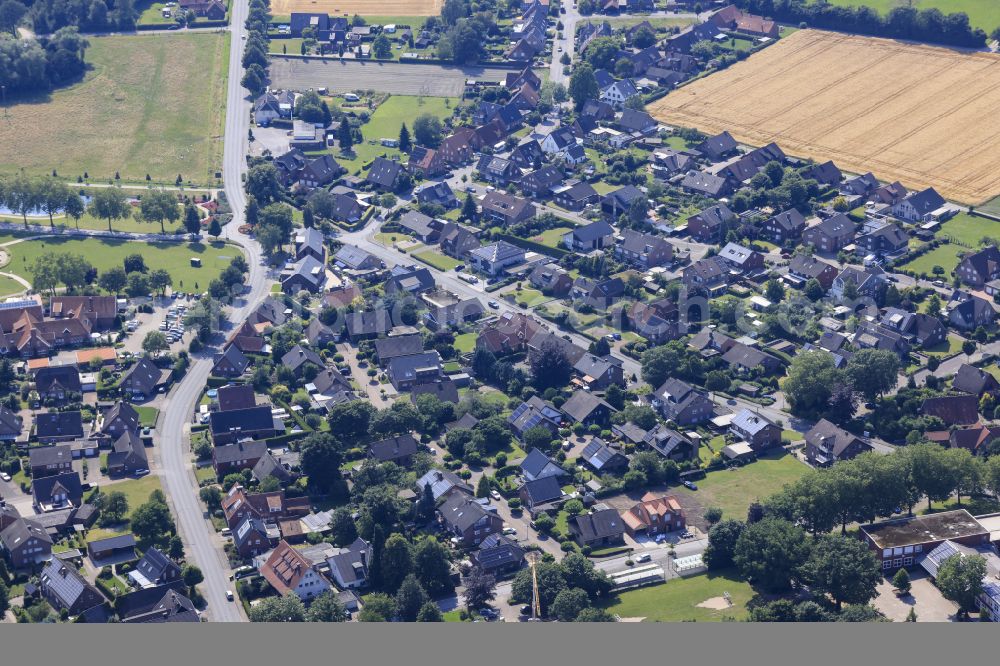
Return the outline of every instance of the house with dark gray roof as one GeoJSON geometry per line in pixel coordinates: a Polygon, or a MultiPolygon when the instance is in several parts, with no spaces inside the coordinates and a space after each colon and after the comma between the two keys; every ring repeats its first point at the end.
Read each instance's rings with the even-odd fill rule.
{"type": "Polygon", "coordinates": [[[80,439],[84,436],[81,411],[68,411],[39,414],[35,414],[35,436],[40,443],[50,443],[80,439]]]}
{"type": "Polygon", "coordinates": [[[900,219],[909,222],[927,221],[932,218],[932,214],[946,204],[946,200],[932,188],[930,187],[923,190],[911,193],[892,206],[892,215],[900,219]]]}
{"type": "Polygon", "coordinates": [[[50,366],[42,368],[36,371],[34,376],[35,388],[42,400],[51,400],[62,401],[73,395],[79,396],[82,392],[82,387],[79,371],[75,365],[64,365],[62,366],[50,366]]]}
{"type": "Polygon", "coordinates": [[[367,311],[348,313],[344,315],[345,326],[348,336],[352,342],[356,343],[361,340],[374,338],[387,333],[393,328],[389,312],[384,309],[374,311],[367,311]]]}
{"type": "Polygon", "coordinates": [[[386,372],[391,383],[398,391],[407,390],[417,384],[435,381],[443,376],[443,371],[440,354],[436,350],[432,350],[393,358],[389,361],[386,372]]]}
{"type": "Polygon", "coordinates": [[[354,270],[374,270],[382,267],[381,260],[364,250],[352,245],[343,244],[333,256],[334,264],[339,267],[354,270]]]}
{"type": "Polygon", "coordinates": [[[214,365],[212,371],[212,376],[234,378],[241,377],[250,365],[250,360],[234,345],[230,344],[223,352],[214,356],[214,365]]]}
{"type": "Polygon", "coordinates": [[[839,461],[851,459],[861,454],[872,450],[871,444],[865,440],[850,433],[825,419],[821,419],[805,434],[806,448],[806,455],[811,464],[818,466],[827,466],[839,461]]]}
{"type": "Polygon", "coordinates": [[[614,237],[614,229],[605,221],[596,221],[581,227],[576,227],[563,235],[562,242],[565,247],[573,251],[586,253],[595,250],[599,250],[611,245],[614,237]]]}
{"type": "Polygon", "coordinates": [[[323,359],[314,350],[297,345],[282,356],[281,362],[283,366],[291,370],[296,377],[302,377],[308,366],[312,366],[317,371],[322,370],[325,366],[323,359]]]}
{"type": "Polygon", "coordinates": [[[133,624],[157,623],[201,622],[201,616],[191,600],[182,593],[182,585],[165,585],[137,591],[116,599],[116,608],[121,622],[133,624]],[[135,599],[125,601],[134,595],[135,599]]]}
{"type": "Polygon", "coordinates": [[[697,425],[713,418],[714,412],[714,404],[705,393],[687,383],[675,378],[669,378],[652,394],[652,403],[666,419],[682,426],[688,426],[697,425]]]}
{"type": "Polygon", "coordinates": [[[437,286],[434,277],[426,267],[412,266],[396,266],[391,270],[389,278],[385,281],[385,291],[389,294],[399,293],[417,295],[430,290],[437,286]]]}
{"type": "Polygon", "coordinates": [[[517,542],[502,534],[491,534],[483,540],[479,547],[469,555],[473,564],[485,572],[496,574],[508,573],[517,570],[523,565],[525,553],[524,549],[519,546],[517,542]]]}
{"type": "Polygon", "coordinates": [[[82,505],[83,492],[80,478],[76,471],[67,471],[33,480],[32,485],[33,506],[40,513],[56,511],[63,509],[78,507],[82,505]]]}
{"type": "Polygon", "coordinates": [[[441,522],[447,531],[453,535],[463,546],[469,547],[479,546],[489,535],[501,532],[504,521],[494,512],[489,510],[477,501],[467,496],[463,493],[452,493],[447,498],[437,509],[441,522]]]}
{"type": "Polygon", "coordinates": [[[438,182],[422,185],[416,192],[416,197],[419,204],[426,205],[439,205],[445,208],[451,208],[458,207],[460,204],[452,189],[447,182],[438,182]]]}
{"type": "Polygon", "coordinates": [[[147,399],[155,394],[160,386],[164,385],[165,381],[164,370],[160,368],[149,358],[144,357],[140,359],[125,372],[120,383],[122,390],[140,399],[147,399]]]}
{"type": "Polygon", "coordinates": [[[694,215],[687,218],[687,225],[690,236],[695,240],[706,243],[717,243],[724,237],[724,233],[729,224],[735,221],[737,217],[735,213],[724,204],[716,204],[705,209],[694,215]]]}
{"type": "Polygon", "coordinates": [[[800,239],[806,225],[805,217],[795,208],[790,208],[767,219],[761,226],[762,231],[767,239],[777,244],[782,244],[788,241],[800,239]]]}
{"type": "Polygon", "coordinates": [[[373,344],[378,364],[384,368],[391,360],[398,357],[421,353],[424,347],[422,335],[417,334],[387,337],[375,340],[373,344]]]}
{"type": "Polygon", "coordinates": [[[616,509],[606,508],[584,514],[579,514],[570,518],[568,524],[571,535],[580,546],[601,547],[624,543],[625,523],[616,509]]]}
{"type": "Polygon", "coordinates": [[[51,558],[53,542],[46,529],[34,519],[18,517],[0,532],[0,544],[3,548],[13,569],[17,570],[27,568],[51,558]]]}
{"type": "Polygon", "coordinates": [[[564,414],[574,422],[586,425],[607,423],[615,409],[602,399],[587,391],[577,390],[561,407],[564,414]]]}
{"type": "Polygon", "coordinates": [[[106,604],[107,600],[96,587],[91,584],[70,565],[54,557],[44,568],[39,578],[39,589],[43,598],[47,600],[54,608],[61,611],[65,609],[69,615],[74,616],[94,607],[106,604]]]}
{"type": "Polygon", "coordinates": [[[698,455],[698,445],[685,436],[661,423],[646,433],[644,440],[651,448],[665,458],[679,462],[696,459],[698,455]]]}
{"type": "Polygon", "coordinates": [[[756,452],[780,444],[781,440],[781,428],[759,413],[744,408],[734,416],[730,424],[730,433],[739,441],[745,441],[756,452]]]}
{"type": "Polygon", "coordinates": [[[537,515],[545,507],[549,507],[563,498],[564,494],[561,488],[559,477],[555,476],[547,476],[524,482],[519,490],[519,496],[524,507],[531,511],[532,516],[537,515]]]}
{"type": "Polygon", "coordinates": [[[149,466],[143,442],[134,431],[129,431],[122,434],[114,443],[107,457],[107,471],[110,476],[134,474],[140,470],[148,470],[149,466]]]}
{"type": "Polygon", "coordinates": [[[556,462],[550,458],[537,448],[532,448],[524,460],[520,463],[519,467],[521,475],[528,481],[533,481],[548,477],[560,477],[564,476],[568,473],[556,462]]]}
{"type": "Polygon", "coordinates": [[[242,439],[261,439],[274,436],[285,429],[281,422],[273,417],[270,405],[259,405],[253,407],[226,411],[212,412],[209,418],[209,428],[217,448],[242,439]]]}
{"type": "Polygon", "coordinates": [[[280,278],[282,292],[293,295],[305,290],[313,293],[322,292],[327,280],[325,264],[308,253],[304,257],[282,271],[280,278]]]}
{"type": "Polygon", "coordinates": [[[296,230],[295,241],[295,256],[298,261],[308,255],[312,256],[320,262],[325,262],[326,256],[326,250],[323,233],[315,228],[305,228],[296,230]]]}
{"type": "Polygon", "coordinates": [[[680,181],[679,186],[686,191],[717,199],[730,195],[734,189],[730,180],[721,176],[705,171],[689,170],[680,181]]]}
{"type": "Polygon", "coordinates": [[[510,266],[524,263],[525,251],[521,248],[502,240],[476,249],[470,253],[470,264],[477,270],[491,276],[497,276],[510,266]]]}
{"type": "Polygon", "coordinates": [[[952,389],[980,397],[986,393],[994,394],[1000,391],[1000,383],[993,374],[971,365],[967,363],[963,363],[953,378],[952,389]]]}
{"type": "Polygon", "coordinates": [[[612,220],[616,220],[621,215],[627,213],[633,201],[646,199],[646,195],[634,185],[626,185],[608,193],[601,201],[601,208],[603,213],[612,220]]]}
{"type": "Polygon", "coordinates": [[[396,222],[399,226],[425,244],[433,244],[438,241],[443,223],[427,215],[415,210],[407,210],[396,222]]]}
{"type": "Polygon", "coordinates": [[[654,267],[669,264],[673,257],[673,246],[662,237],[640,232],[631,229],[627,229],[622,231],[622,239],[614,247],[615,256],[620,260],[645,270],[654,267]]]}
{"type": "Polygon", "coordinates": [[[373,442],[368,446],[368,453],[371,458],[380,463],[392,462],[402,466],[407,466],[412,462],[413,456],[418,452],[418,445],[416,440],[410,433],[397,436],[373,442]]]}
{"type": "Polygon", "coordinates": [[[20,415],[6,407],[0,407],[0,441],[11,441],[15,440],[21,436],[23,429],[23,423],[20,415]]]}
{"type": "Polygon", "coordinates": [[[452,472],[448,470],[432,469],[423,475],[417,482],[418,495],[423,494],[425,486],[430,486],[432,498],[436,501],[454,492],[463,493],[470,498],[474,493],[473,488],[452,472]]]}
{"type": "Polygon", "coordinates": [[[347,590],[356,589],[367,585],[369,559],[371,555],[371,545],[359,537],[347,547],[341,548],[326,560],[331,576],[340,588],[347,590]]]}
{"type": "Polygon", "coordinates": [[[587,445],[581,453],[580,458],[586,465],[599,474],[623,472],[628,469],[629,461],[627,456],[609,446],[600,438],[594,437],[587,445]]]}
{"type": "Polygon", "coordinates": [[[723,131],[722,133],[707,138],[696,147],[698,151],[711,160],[716,161],[720,159],[736,152],[738,145],[736,141],[728,131],[723,131]]]}
{"type": "Polygon", "coordinates": [[[181,567],[155,547],[150,546],[127,576],[138,587],[143,589],[176,582],[181,579],[181,567]]]}
{"type": "Polygon", "coordinates": [[[834,215],[808,227],[804,231],[802,237],[804,243],[813,245],[820,252],[831,254],[836,253],[854,241],[856,229],[855,223],[843,213],[838,213],[834,215]]]}
{"type": "Polygon", "coordinates": [[[30,447],[28,451],[30,472],[32,478],[40,478],[72,470],[73,446],[68,444],[55,444],[42,446],[30,447]]]}
{"type": "Polygon", "coordinates": [[[534,217],[536,213],[536,207],[531,201],[499,191],[494,191],[486,194],[481,203],[481,211],[483,218],[506,226],[510,226],[534,217]]]}
{"type": "Polygon", "coordinates": [[[366,182],[375,188],[381,191],[395,191],[399,184],[400,177],[404,170],[400,162],[382,157],[376,157],[372,163],[366,176],[366,182]]]}

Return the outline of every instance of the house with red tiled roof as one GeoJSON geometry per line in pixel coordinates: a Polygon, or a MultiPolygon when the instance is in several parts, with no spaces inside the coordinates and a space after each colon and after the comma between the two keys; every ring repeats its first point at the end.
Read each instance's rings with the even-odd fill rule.
{"type": "Polygon", "coordinates": [[[682,507],[676,497],[670,495],[658,496],[650,492],[644,495],[641,500],[627,511],[621,513],[626,532],[633,537],[640,533],[651,535],[685,529],[686,521],[682,507]]]}
{"type": "Polygon", "coordinates": [[[309,560],[283,539],[274,549],[266,561],[260,568],[261,576],[282,596],[290,592],[294,593],[303,601],[311,599],[332,588],[331,582],[315,569],[309,560]]]}

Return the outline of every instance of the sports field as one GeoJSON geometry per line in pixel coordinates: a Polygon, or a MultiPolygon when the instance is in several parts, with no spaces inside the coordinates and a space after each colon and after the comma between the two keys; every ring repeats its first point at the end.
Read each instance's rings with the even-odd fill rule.
{"type": "Polygon", "coordinates": [[[714,133],[727,129],[741,142],[759,146],[775,140],[788,154],[820,160],[833,159],[842,170],[853,172],[873,171],[881,180],[899,180],[911,188],[935,187],[945,198],[974,205],[1000,194],[1000,172],[995,167],[995,157],[1000,149],[1000,134],[996,122],[996,109],[1000,103],[1000,56],[990,53],[977,53],[813,30],[800,30],[733,66],[674,91],[650,106],[650,112],[661,121],[714,133]]]}
{"type": "Polygon", "coordinates": [[[148,173],[153,181],[173,184],[178,174],[196,184],[215,184],[215,172],[221,168],[222,138],[229,45],[229,34],[195,33],[90,37],[85,61],[92,67],[81,82],[40,99],[15,102],[9,106],[9,121],[0,122],[0,173],[10,173],[22,168],[33,174],[49,174],[55,169],[60,176],[74,180],[86,172],[92,180],[112,179],[117,171],[123,181],[144,182],[148,173]]]}
{"type": "Polygon", "coordinates": [[[374,15],[387,16],[391,15],[406,16],[435,16],[439,14],[444,0],[271,0],[271,13],[277,16],[290,14],[294,12],[316,12],[337,15],[374,15]]]}

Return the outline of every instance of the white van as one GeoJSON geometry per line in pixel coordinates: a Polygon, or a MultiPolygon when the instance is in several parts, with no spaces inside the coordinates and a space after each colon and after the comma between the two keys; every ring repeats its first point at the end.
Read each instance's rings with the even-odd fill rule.
{"type": "Polygon", "coordinates": [[[344,93],[344,99],[349,102],[355,102],[360,101],[359,96],[353,93],[344,93]]]}

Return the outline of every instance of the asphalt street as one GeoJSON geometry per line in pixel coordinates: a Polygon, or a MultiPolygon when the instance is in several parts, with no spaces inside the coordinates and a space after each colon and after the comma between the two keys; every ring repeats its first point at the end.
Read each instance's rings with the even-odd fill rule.
{"type": "MultiPolygon", "coordinates": [[[[241,603],[227,601],[226,590],[234,590],[234,583],[229,580],[230,569],[219,539],[200,502],[188,445],[189,429],[194,409],[213,366],[210,352],[193,358],[188,373],[172,390],[166,402],[161,421],[160,452],[160,473],[166,494],[173,507],[178,527],[189,560],[201,568],[205,578],[200,590],[207,602],[207,616],[211,621],[232,622],[247,621],[241,603]]],[[[269,286],[265,269],[261,265],[260,244],[236,231],[243,219],[245,204],[241,175],[245,172],[250,104],[247,91],[241,86],[242,70],[241,59],[246,30],[244,25],[248,9],[248,0],[236,0],[231,7],[232,38],[228,83],[223,165],[225,192],[233,212],[233,219],[224,229],[224,238],[244,247],[250,267],[249,290],[240,306],[233,309],[228,317],[232,323],[240,322],[268,294],[269,286]]]]}

